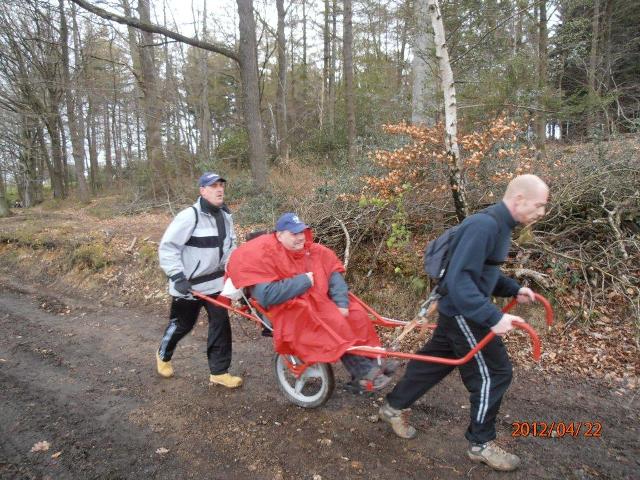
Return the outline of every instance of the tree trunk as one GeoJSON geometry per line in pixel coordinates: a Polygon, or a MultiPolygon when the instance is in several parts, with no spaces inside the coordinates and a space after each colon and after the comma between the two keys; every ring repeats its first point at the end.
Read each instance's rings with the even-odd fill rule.
{"type": "Polygon", "coordinates": [[[332,139],[335,137],[335,117],[336,95],[336,87],[335,83],[336,73],[337,45],[337,0],[332,0],[332,6],[331,49],[331,55],[329,75],[328,98],[328,115],[330,134],[332,139]]]}
{"type": "Polygon", "coordinates": [[[4,173],[1,167],[0,170],[0,219],[9,216],[11,214],[6,196],[6,191],[4,177],[4,173]]]}
{"type": "Polygon", "coordinates": [[[548,40],[546,0],[541,0],[539,6],[538,43],[538,109],[535,120],[537,158],[540,159],[546,156],[545,144],[546,140],[546,116],[544,110],[546,101],[547,87],[547,76],[548,54],[547,50],[548,40]]]}
{"type": "Polygon", "coordinates": [[[411,120],[414,125],[422,124],[430,127],[435,125],[438,108],[437,93],[437,79],[435,75],[435,65],[430,65],[435,47],[433,34],[427,6],[427,0],[416,0],[414,17],[416,22],[415,31],[414,55],[412,62],[413,75],[412,102],[412,115],[411,120]]]}
{"type": "Polygon", "coordinates": [[[259,191],[265,191],[268,187],[267,168],[265,152],[263,129],[259,101],[259,88],[257,62],[257,50],[256,31],[252,0],[237,0],[239,19],[239,64],[242,83],[242,91],[244,116],[249,142],[249,158],[254,186],[259,191]]]}
{"type": "Polygon", "coordinates": [[[67,143],[66,131],[62,120],[62,116],[60,114],[57,119],[60,133],[61,143],[62,176],[63,184],[63,194],[65,199],[68,196],[70,180],[68,165],[68,158],[67,143]]]}
{"type": "Polygon", "coordinates": [[[112,159],[112,144],[110,123],[110,110],[108,105],[105,101],[104,110],[104,126],[103,133],[105,161],[105,182],[107,186],[111,186],[111,182],[113,181],[114,171],[112,159]]]}
{"type": "MultiPolygon", "coordinates": [[[[144,95],[142,99],[145,128],[145,145],[150,168],[150,178],[153,196],[157,198],[170,184],[165,177],[165,163],[161,132],[161,120],[162,110],[160,98],[158,94],[158,82],[154,54],[154,41],[152,33],[142,30],[140,35],[141,41],[138,47],[138,53],[141,69],[140,74],[140,85],[144,95]]],[[[141,22],[150,23],[150,11],[149,0],[138,0],[138,12],[141,22]]]]}
{"type": "Polygon", "coordinates": [[[97,139],[96,118],[97,114],[95,110],[95,103],[91,96],[89,98],[87,114],[87,138],[89,150],[89,181],[92,192],[94,195],[100,189],[100,185],[97,148],[97,139]]]}
{"type": "MultiPolygon", "coordinates": [[[[209,103],[209,83],[208,52],[204,50],[199,50],[198,55],[200,59],[201,87],[200,103],[200,117],[199,121],[200,139],[198,150],[198,157],[203,164],[207,164],[210,159],[212,130],[211,121],[211,115],[209,103]]],[[[207,41],[207,2],[205,0],[203,7],[203,40],[207,41]]]]}
{"type": "MultiPolygon", "coordinates": [[[[52,111],[45,121],[46,128],[50,138],[51,160],[48,164],[52,190],[53,198],[57,199],[61,199],[65,197],[64,192],[62,156],[60,138],[60,134],[58,120],[58,116],[52,111]]],[[[44,135],[41,139],[44,145],[44,135]]]]}
{"type": "Polygon", "coordinates": [[[305,104],[308,96],[308,70],[307,49],[308,45],[307,36],[307,23],[306,0],[302,0],[302,33],[303,37],[302,54],[302,99],[303,105],[305,104]]]}
{"type": "Polygon", "coordinates": [[[352,52],[353,42],[352,17],[352,0],[344,0],[343,29],[343,55],[344,67],[345,89],[346,122],[347,132],[348,161],[352,161],[355,156],[356,122],[355,115],[355,98],[354,85],[353,56],[352,52]]]}
{"type": "Polygon", "coordinates": [[[114,147],[116,175],[119,179],[122,173],[122,149],[121,126],[119,119],[120,115],[119,113],[120,109],[117,102],[116,90],[114,90],[114,107],[112,113],[111,125],[112,131],[112,135],[114,147]]]}
{"type": "Polygon", "coordinates": [[[327,109],[328,99],[329,65],[331,53],[330,48],[331,48],[329,15],[329,0],[324,0],[323,21],[323,59],[322,80],[321,105],[319,120],[320,120],[320,126],[323,128],[327,109]]]}
{"type": "Polygon", "coordinates": [[[428,0],[428,7],[434,33],[436,56],[438,60],[442,88],[444,95],[445,125],[445,144],[448,157],[449,179],[457,217],[461,221],[469,214],[466,196],[466,187],[462,173],[462,163],[457,142],[457,118],[456,95],[452,69],[450,64],[443,21],[437,0],[428,0]]]}
{"type": "MultiPolygon", "coordinates": [[[[39,202],[42,195],[40,186],[42,181],[39,177],[38,162],[38,148],[41,144],[37,131],[33,123],[27,116],[23,116],[20,129],[20,134],[21,142],[24,146],[19,155],[20,173],[16,179],[21,200],[25,208],[31,207],[39,202]]],[[[46,154],[46,148],[43,153],[46,154]]]]}
{"type": "MultiPolygon", "coordinates": [[[[63,6],[64,0],[59,0],[61,12],[61,31],[63,54],[63,73],[65,80],[66,105],[72,146],[72,153],[74,160],[74,167],[77,179],[78,189],[78,197],[81,203],[88,203],[90,200],[90,194],[87,182],[85,176],[85,169],[84,124],[82,112],[82,98],[78,90],[76,90],[75,101],[70,82],[68,43],[68,33],[65,15],[63,12],[63,6]],[[77,115],[77,111],[80,111],[80,115],[77,115]]],[[[79,55],[79,36],[76,18],[75,8],[75,4],[72,3],[72,21],[75,64],[80,66],[79,55]]]]}
{"type": "Polygon", "coordinates": [[[71,89],[71,80],[69,70],[69,32],[66,17],[64,10],[64,0],[59,0],[60,18],[60,43],[62,46],[62,76],[64,84],[65,99],[67,111],[67,118],[69,121],[69,134],[71,137],[71,152],[73,156],[73,164],[76,175],[76,182],[78,182],[78,199],[83,203],[89,203],[89,189],[87,186],[87,181],[84,177],[84,139],[80,131],[76,114],[76,106],[73,93],[71,89]]]}
{"type": "Polygon", "coordinates": [[[401,94],[403,94],[404,86],[404,78],[405,56],[410,17],[408,13],[411,4],[410,0],[406,0],[402,10],[403,14],[398,21],[404,22],[402,24],[400,36],[400,48],[398,49],[397,64],[397,74],[396,85],[397,91],[401,94]]]}
{"type": "MultiPolygon", "coordinates": [[[[589,90],[589,96],[595,100],[596,94],[596,71],[598,64],[598,46],[600,11],[600,0],[594,0],[593,14],[592,19],[591,44],[589,59],[589,65],[587,74],[589,90]]],[[[591,105],[592,111],[588,117],[589,129],[590,134],[594,134],[597,128],[596,106],[591,105]]]]}
{"type": "Polygon", "coordinates": [[[276,0],[277,12],[278,12],[277,35],[278,78],[276,103],[277,147],[279,157],[286,162],[289,158],[289,143],[288,136],[286,103],[287,83],[287,57],[285,37],[285,18],[286,12],[284,8],[284,0],[276,0]]]}

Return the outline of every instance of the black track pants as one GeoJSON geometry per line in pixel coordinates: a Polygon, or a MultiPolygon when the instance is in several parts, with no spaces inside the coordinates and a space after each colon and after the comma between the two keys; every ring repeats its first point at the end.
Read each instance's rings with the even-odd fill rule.
{"type": "MultiPolygon", "coordinates": [[[[471,442],[481,444],[496,439],[495,421],[503,396],[508,388],[512,378],[512,366],[503,342],[499,337],[495,338],[479,352],[467,363],[458,367],[462,380],[470,394],[470,424],[464,436],[471,442]]],[[[467,354],[490,330],[479,326],[461,316],[449,317],[440,314],[437,327],[432,337],[417,353],[426,355],[450,358],[460,358],[467,354]]],[[[411,360],[408,364],[403,378],[387,396],[388,404],[397,409],[408,408],[417,400],[457,367],[411,360]]]]}
{"type": "Polygon", "coordinates": [[[182,338],[192,330],[198,317],[201,307],[205,307],[209,320],[207,347],[207,355],[210,372],[214,374],[221,374],[227,372],[231,362],[232,352],[232,336],[228,312],[225,308],[216,306],[203,300],[197,299],[191,300],[174,297],[171,304],[170,321],[165,331],[158,351],[162,360],[167,361],[171,359],[177,344],[182,338]]]}

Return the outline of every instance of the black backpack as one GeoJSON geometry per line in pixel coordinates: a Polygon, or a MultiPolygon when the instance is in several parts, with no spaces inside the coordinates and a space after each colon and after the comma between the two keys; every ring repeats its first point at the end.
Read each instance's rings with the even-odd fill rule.
{"type": "MultiPolygon", "coordinates": [[[[428,276],[433,280],[440,282],[444,278],[452,256],[452,247],[455,243],[460,226],[459,224],[448,229],[435,239],[429,242],[426,247],[424,257],[424,269],[428,276]]],[[[499,221],[494,211],[492,210],[478,212],[494,217],[499,226],[499,221]]],[[[491,265],[500,265],[505,262],[499,262],[488,260],[484,264],[491,265]]]]}

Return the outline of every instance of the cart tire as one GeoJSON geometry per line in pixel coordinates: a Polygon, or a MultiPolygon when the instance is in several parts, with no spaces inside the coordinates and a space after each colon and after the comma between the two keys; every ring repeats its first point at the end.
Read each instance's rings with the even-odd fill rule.
{"type": "Polygon", "coordinates": [[[276,353],[274,357],[274,369],[278,386],[287,399],[294,404],[304,408],[316,408],[324,404],[331,396],[335,387],[335,382],[333,370],[331,365],[326,363],[316,363],[308,367],[301,376],[300,378],[296,378],[294,374],[289,370],[285,361],[285,356],[276,353]]]}

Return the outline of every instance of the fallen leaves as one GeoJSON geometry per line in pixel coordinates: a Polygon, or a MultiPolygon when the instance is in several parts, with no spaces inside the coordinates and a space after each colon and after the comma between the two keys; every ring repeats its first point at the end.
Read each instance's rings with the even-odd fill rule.
{"type": "Polygon", "coordinates": [[[35,443],[31,449],[31,452],[41,452],[48,451],[50,447],[50,446],[49,442],[45,441],[42,441],[35,443]]]}

